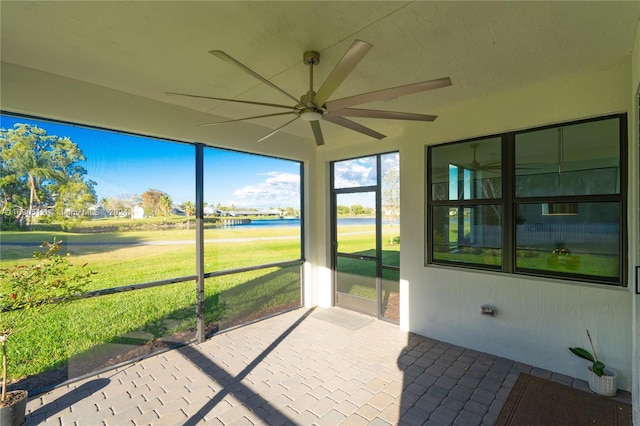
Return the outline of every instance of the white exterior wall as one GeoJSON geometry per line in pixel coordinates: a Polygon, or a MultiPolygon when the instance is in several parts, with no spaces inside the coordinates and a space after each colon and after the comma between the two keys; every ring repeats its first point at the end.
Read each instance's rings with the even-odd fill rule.
{"type": "MultiPolygon", "coordinates": [[[[413,261],[410,266],[401,265],[401,275],[409,284],[409,321],[407,326],[411,331],[530,364],[574,377],[586,379],[586,364],[568,351],[568,346],[588,346],[585,329],[589,329],[596,342],[599,357],[619,374],[619,388],[631,390],[632,333],[630,323],[632,316],[632,288],[619,288],[522,277],[511,275],[470,272],[436,267],[424,267],[413,261]],[[492,304],[499,311],[495,317],[483,317],[480,313],[481,304],[492,304]]],[[[486,99],[457,106],[441,113],[449,125],[429,134],[427,143],[442,142],[618,112],[628,112],[630,70],[627,64],[614,69],[559,79],[497,95],[486,99]]],[[[400,160],[416,158],[425,154],[412,145],[400,160]]],[[[419,176],[424,176],[424,162],[410,165],[409,170],[419,168],[419,176]]],[[[423,204],[417,206],[409,194],[408,209],[424,210],[423,204]]],[[[414,182],[419,179],[415,175],[408,180],[414,182]]],[[[628,218],[638,223],[637,216],[628,218]]],[[[403,244],[402,255],[408,252],[403,244]]],[[[409,251],[418,250],[412,246],[409,251]]]]}
{"type": "MultiPolygon", "coordinates": [[[[629,151],[630,173],[629,210],[633,219],[630,223],[629,234],[631,240],[629,245],[630,277],[635,273],[634,267],[640,264],[640,22],[638,22],[631,63],[630,108],[630,147],[629,151]]],[[[634,351],[633,355],[632,384],[634,424],[640,425],[640,296],[636,294],[633,298],[633,314],[631,327],[633,334],[634,351]]]]}
{"type": "MultiPolygon", "coordinates": [[[[612,69],[556,79],[456,105],[438,112],[439,118],[433,123],[419,123],[407,125],[405,133],[380,143],[373,141],[364,148],[351,146],[319,152],[319,162],[399,149],[401,171],[401,327],[419,334],[512,359],[571,376],[586,379],[586,364],[568,351],[568,346],[588,346],[585,328],[589,329],[596,343],[599,357],[619,374],[619,387],[631,391],[632,337],[632,286],[622,288],[443,267],[424,266],[425,196],[425,146],[428,145],[619,112],[629,112],[630,65],[626,63],[612,69]],[[485,303],[496,307],[497,315],[489,317],[482,316],[479,309],[485,303]]],[[[629,222],[638,221],[637,213],[629,217],[629,222]]]]}

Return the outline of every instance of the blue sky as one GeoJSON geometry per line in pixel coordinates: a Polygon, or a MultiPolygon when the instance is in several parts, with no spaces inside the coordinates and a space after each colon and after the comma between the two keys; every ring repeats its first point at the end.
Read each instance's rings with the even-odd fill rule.
{"type": "MultiPolygon", "coordinates": [[[[334,162],[334,184],[336,188],[348,188],[368,186],[374,186],[377,182],[377,156],[372,156],[364,157],[334,162]]],[[[338,198],[338,204],[341,205],[351,206],[357,204],[367,207],[375,207],[375,197],[370,193],[352,193],[350,194],[340,194],[338,198]]],[[[399,153],[382,154],[381,169],[382,177],[386,174],[389,169],[394,167],[399,169],[399,153]]]]}
{"type": "MultiPolygon", "coordinates": [[[[16,123],[35,124],[46,130],[48,135],[68,137],[79,146],[87,159],[82,165],[88,172],[86,177],[96,182],[98,198],[138,195],[151,188],[160,190],[169,194],[174,202],[179,204],[185,201],[195,201],[194,188],[194,146],[100,130],[5,115],[0,115],[0,128],[9,129],[16,123]]],[[[275,207],[287,207],[300,208],[299,189],[300,168],[297,162],[241,153],[207,147],[205,151],[205,202],[227,206],[264,208],[275,207]]]]}

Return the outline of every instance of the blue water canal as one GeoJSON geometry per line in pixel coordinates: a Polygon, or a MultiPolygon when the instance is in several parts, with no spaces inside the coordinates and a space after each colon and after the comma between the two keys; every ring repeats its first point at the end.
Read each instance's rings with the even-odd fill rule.
{"type": "MultiPolygon", "coordinates": [[[[224,228],[237,227],[244,229],[259,228],[263,228],[300,227],[300,219],[291,218],[293,219],[252,219],[250,224],[244,224],[225,225],[224,228]]],[[[338,218],[338,226],[369,225],[375,225],[375,218],[354,218],[350,217],[348,218],[338,218]]],[[[383,220],[383,224],[387,224],[387,221],[383,220]]]]}

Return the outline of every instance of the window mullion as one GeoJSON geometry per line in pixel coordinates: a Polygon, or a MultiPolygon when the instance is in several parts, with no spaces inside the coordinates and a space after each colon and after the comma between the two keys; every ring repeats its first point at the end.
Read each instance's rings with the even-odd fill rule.
{"type": "Polygon", "coordinates": [[[515,179],[515,137],[513,133],[506,133],[502,139],[502,191],[503,213],[503,229],[502,252],[503,258],[502,271],[511,273],[515,270],[515,221],[514,217],[515,211],[514,201],[515,193],[515,187],[514,183],[515,179]]]}

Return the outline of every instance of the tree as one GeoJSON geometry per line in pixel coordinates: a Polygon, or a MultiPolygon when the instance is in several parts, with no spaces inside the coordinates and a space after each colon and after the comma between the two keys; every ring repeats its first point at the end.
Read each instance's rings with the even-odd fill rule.
{"type": "Polygon", "coordinates": [[[124,201],[116,197],[106,197],[101,199],[100,203],[105,210],[107,211],[108,215],[119,219],[121,213],[125,210],[125,206],[124,201]]]}
{"type": "Polygon", "coordinates": [[[145,211],[145,215],[149,216],[154,217],[158,216],[161,211],[160,206],[160,198],[168,194],[156,189],[150,189],[141,194],[142,204],[145,211]]]}
{"type": "Polygon", "coordinates": [[[288,217],[298,217],[299,215],[297,211],[292,207],[286,207],[284,210],[284,214],[288,217]]]}
{"type": "Polygon", "coordinates": [[[109,204],[110,198],[108,197],[102,197],[99,202],[100,206],[106,210],[108,213],[109,211],[109,204]]]}
{"type": "Polygon", "coordinates": [[[351,210],[350,207],[341,205],[339,205],[336,207],[336,211],[338,215],[347,215],[351,214],[351,210]]]}
{"type": "MultiPolygon", "coordinates": [[[[61,190],[78,191],[85,204],[82,209],[95,202],[94,182],[83,180],[87,171],[76,163],[86,159],[78,146],[67,137],[48,135],[45,129],[40,128],[35,125],[16,123],[12,129],[0,129],[0,154],[2,161],[2,178],[0,182],[0,189],[3,213],[14,207],[13,220],[18,223],[27,218],[30,230],[36,206],[44,206],[55,203],[56,196],[61,190]]],[[[77,202],[74,207],[78,207],[77,202]]]]}
{"type": "MultiPolygon", "coordinates": [[[[46,252],[34,252],[33,256],[36,261],[25,264],[17,264],[11,267],[0,269],[0,275],[5,289],[0,296],[0,341],[2,364],[2,379],[0,403],[5,402],[8,376],[7,341],[13,334],[22,330],[30,323],[40,321],[44,318],[42,314],[60,306],[62,302],[79,297],[90,283],[90,278],[95,272],[84,270],[86,264],[79,268],[73,266],[66,256],[61,256],[57,253],[61,247],[61,242],[54,238],[53,243],[45,242],[39,247],[47,248],[46,252]]],[[[45,320],[40,326],[46,326],[45,320]]],[[[5,417],[11,420],[10,416],[5,417]]]]}
{"type": "MultiPolygon", "coordinates": [[[[399,172],[397,167],[390,167],[382,178],[382,204],[383,216],[387,219],[391,226],[395,224],[399,218],[400,212],[400,189],[399,172]]],[[[390,238],[390,244],[394,244],[393,235],[390,238]]]]}
{"type": "Polygon", "coordinates": [[[351,212],[355,215],[361,215],[366,214],[367,211],[365,207],[359,204],[355,204],[350,207],[351,212]]]}
{"type": "Polygon", "coordinates": [[[88,214],[87,207],[95,203],[96,195],[84,182],[75,180],[70,180],[57,187],[57,202],[54,210],[56,218],[61,219],[63,223],[63,229],[69,230],[77,223],[83,220],[88,214]]]}
{"type": "Polygon", "coordinates": [[[194,214],[195,212],[195,206],[191,201],[187,201],[183,203],[180,206],[184,211],[187,217],[187,229],[190,229],[190,216],[194,214]]]}
{"type": "Polygon", "coordinates": [[[168,194],[164,194],[159,198],[158,202],[158,206],[161,212],[163,213],[164,217],[164,221],[166,222],[168,214],[171,212],[172,206],[172,201],[168,194]]]}

